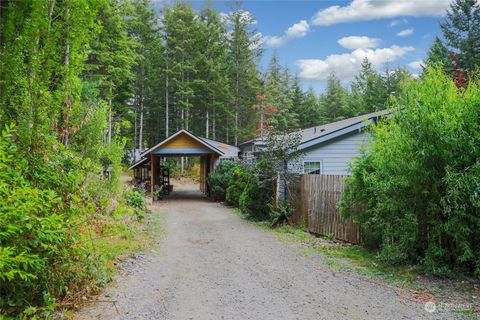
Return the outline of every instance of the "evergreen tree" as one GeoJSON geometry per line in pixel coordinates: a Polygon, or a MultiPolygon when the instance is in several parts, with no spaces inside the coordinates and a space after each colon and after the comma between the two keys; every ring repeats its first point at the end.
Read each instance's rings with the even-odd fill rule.
{"type": "Polygon", "coordinates": [[[297,110],[298,120],[299,118],[299,124],[301,128],[305,128],[320,125],[322,122],[322,115],[321,110],[318,99],[315,94],[315,93],[311,87],[303,95],[303,100],[301,105],[297,110]]]}
{"type": "Polygon", "coordinates": [[[320,101],[321,106],[322,122],[325,123],[337,121],[345,118],[347,106],[348,98],[348,92],[341,84],[339,80],[333,72],[329,77],[327,81],[327,85],[326,92],[321,96],[320,101]]]}
{"type": "Polygon", "coordinates": [[[291,99],[290,86],[289,80],[290,80],[288,69],[281,70],[276,54],[274,54],[271,59],[266,76],[264,88],[265,94],[265,103],[267,107],[267,110],[271,110],[270,124],[272,128],[280,132],[285,132],[293,130],[298,127],[298,121],[295,113],[292,109],[293,104],[291,99]]]}
{"type": "Polygon", "coordinates": [[[111,143],[115,128],[114,124],[124,118],[128,110],[126,105],[128,100],[132,97],[133,91],[133,68],[138,60],[134,48],[138,45],[136,40],[128,36],[127,29],[127,24],[124,18],[126,16],[130,16],[130,8],[125,1],[102,1],[96,19],[101,26],[99,36],[91,43],[91,51],[88,62],[88,71],[87,76],[90,81],[97,83],[100,90],[101,97],[107,101],[108,107],[108,127],[106,135],[106,142],[111,143]]]}
{"type": "Polygon", "coordinates": [[[460,70],[466,73],[470,71],[475,71],[480,65],[480,3],[476,0],[454,0],[450,5],[445,21],[440,24],[447,46],[450,50],[458,55],[458,62],[460,70]]]}
{"type": "Polygon", "coordinates": [[[447,47],[446,47],[438,37],[435,37],[435,39],[427,54],[427,56],[424,62],[426,66],[431,66],[440,65],[447,74],[451,74],[452,70],[452,63],[451,54],[447,47]]]}
{"type": "Polygon", "coordinates": [[[133,123],[133,142],[126,145],[130,148],[142,150],[157,141],[163,137],[163,102],[163,77],[159,77],[163,71],[163,47],[161,41],[158,24],[158,19],[155,13],[151,8],[151,4],[149,0],[133,0],[131,3],[131,15],[127,21],[128,33],[130,37],[136,40],[137,44],[135,48],[137,60],[137,64],[134,69],[134,96],[132,108],[127,119],[133,123]]]}
{"type": "Polygon", "coordinates": [[[373,67],[366,57],[362,62],[361,71],[355,78],[351,85],[352,91],[352,98],[349,105],[348,110],[346,110],[346,115],[353,116],[364,114],[383,109],[385,102],[385,98],[384,87],[382,78],[373,67]]]}
{"type": "Polygon", "coordinates": [[[228,49],[226,39],[226,30],[217,12],[209,4],[200,12],[201,30],[201,42],[204,47],[204,51],[200,58],[199,77],[198,86],[200,90],[198,104],[202,108],[200,117],[204,117],[204,128],[203,132],[205,137],[216,139],[218,133],[223,132],[225,137],[225,128],[218,128],[218,120],[228,118],[228,111],[225,102],[229,100],[230,94],[227,59],[228,55],[228,49]]]}
{"type": "MultiPolygon", "coordinates": [[[[229,122],[225,125],[233,128],[233,142],[236,146],[239,141],[251,138],[254,131],[255,117],[255,113],[251,106],[255,104],[255,97],[259,90],[260,82],[256,62],[261,53],[260,38],[254,31],[249,29],[254,20],[247,12],[241,9],[237,9],[227,18],[227,22],[232,26],[228,38],[228,47],[229,55],[228,60],[230,85],[232,92],[232,102],[231,100],[233,119],[232,123],[229,122]]],[[[229,141],[227,136],[227,143],[229,141]]]]}

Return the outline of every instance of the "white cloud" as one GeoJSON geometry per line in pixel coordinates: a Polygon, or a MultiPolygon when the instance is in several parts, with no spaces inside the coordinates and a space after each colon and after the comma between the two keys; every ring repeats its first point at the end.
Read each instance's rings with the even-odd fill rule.
{"type": "Polygon", "coordinates": [[[366,36],[347,36],[349,37],[344,37],[338,40],[337,42],[343,47],[349,49],[370,48],[374,48],[378,47],[380,43],[380,39],[376,38],[370,38],[366,36]]]}
{"type": "Polygon", "coordinates": [[[409,66],[414,69],[421,69],[423,65],[423,61],[421,60],[416,60],[418,61],[413,61],[408,64],[408,66],[409,66]]]}
{"type": "Polygon", "coordinates": [[[390,0],[386,1],[370,0],[353,0],[350,4],[343,6],[336,5],[319,10],[312,19],[312,25],[331,25],[341,23],[360,21],[366,21],[385,18],[393,18],[401,16],[413,16],[417,17],[424,16],[443,16],[449,6],[450,0],[420,0],[416,1],[410,0],[390,0]]]}
{"type": "Polygon", "coordinates": [[[408,24],[408,20],[406,19],[397,19],[390,22],[389,27],[393,27],[403,24],[408,24]]]}
{"type": "Polygon", "coordinates": [[[306,20],[302,20],[294,24],[286,30],[282,36],[266,36],[264,40],[267,46],[272,47],[279,47],[286,43],[289,40],[296,38],[302,38],[309,32],[310,28],[309,24],[306,20]]]}
{"type": "Polygon", "coordinates": [[[390,63],[403,57],[408,53],[415,49],[409,46],[400,46],[394,45],[388,48],[381,48],[375,49],[361,48],[357,49],[350,53],[340,54],[334,54],[327,56],[325,60],[317,59],[311,59],[297,60],[296,63],[300,70],[299,77],[305,80],[326,80],[330,73],[334,72],[339,79],[343,81],[351,81],[354,77],[360,71],[362,62],[366,57],[372,64],[377,69],[385,63],[390,63]]]}
{"type": "Polygon", "coordinates": [[[305,36],[309,30],[309,25],[306,20],[301,20],[301,21],[293,25],[289,28],[287,30],[284,35],[290,38],[300,38],[305,36]]]}
{"type": "Polygon", "coordinates": [[[409,28],[404,30],[403,30],[397,33],[397,36],[401,37],[405,37],[413,34],[414,32],[414,28],[409,28]]]}

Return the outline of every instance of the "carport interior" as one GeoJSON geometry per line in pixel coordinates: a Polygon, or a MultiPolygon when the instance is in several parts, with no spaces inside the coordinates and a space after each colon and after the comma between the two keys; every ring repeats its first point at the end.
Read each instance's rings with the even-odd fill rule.
{"type": "Polygon", "coordinates": [[[141,154],[142,159],[129,168],[134,170],[135,177],[149,182],[150,193],[153,195],[155,190],[155,186],[163,186],[165,191],[170,189],[170,178],[168,170],[163,164],[163,159],[170,157],[200,157],[200,190],[204,193],[208,193],[207,186],[207,179],[208,175],[214,168],[216,162],[224,153],[214,146],[206,139],[198,137],[185,130],[181,130],[141,154]]]}

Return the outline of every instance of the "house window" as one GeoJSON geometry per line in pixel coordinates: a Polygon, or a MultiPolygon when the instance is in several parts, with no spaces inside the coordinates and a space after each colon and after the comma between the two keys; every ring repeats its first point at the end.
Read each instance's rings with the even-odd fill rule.
{"type": "Polygon", "coordinates": [[[303,168],[304,174],[321,174],[321,162],[319,161],[305,161],[304,164],[303,168]]]}

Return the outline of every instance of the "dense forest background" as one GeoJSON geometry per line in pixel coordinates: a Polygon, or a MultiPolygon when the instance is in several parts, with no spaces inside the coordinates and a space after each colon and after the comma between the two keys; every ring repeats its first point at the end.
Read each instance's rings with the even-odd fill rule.
{"type": "MultiPolygon", "coordinates": [[[[272,58],[266,71],[257,66],[262,53],[262,40],[253,27],[254,18],[238,4],[229,16],[221,16],[208,3],[197,13],[187,1],[164,7],[157,14],[148,0],[119,0],[115,1],[95,0],[70,3],[69,1],[2,1],[1,23],[2,65],[5,71],[1,85],[2,123],[16,122],[22,129],[47,125],[58,139],[65,144],[81,139],[82,132],[96,120],[107,119],[106,127],[96,132],[104,143],[111,144],[116,138],[124,137],[126,150],[144,149],[182,128],[199,135],[233,144],[252,138],[258,133],[260,113],[265,111],[268,123],[283,131],[290,131],[383,109],[390,95],[398,93],[400,79],[411,76],[404,69],[386,70],[379,74],[366,59],[361,71],[348,89],[331,73],[325,92],[319,96],[311,89],[304,91],[297,76],[286,67],[281,66],[276,54],[272,58]],[[49,95],[28,96],[19,87],[31,92],[34,87],[49,95]],[[262,108],[258,107],[257,95],[262,97],[262,108]],[[23,78],[21,82],[8,81],[13,77],[23,78]],[[37,110],[34,105],[42,105],[45,110],[37,110]],[[49,114],[46,119],[37,116],[49,114]]],[[[37,140],[33,134],[29,139],[37,140]]]]}
{"type": "MultiPolygon", "coordinates": [[[[144,199],[142,194],[122,189],[119,179],[122,167],[134,150],[144,149],[182,128],[202,136],[237,145],[259,133],[261,113],[267,127],[286,132],[383,109],[391,105],[413,111],[398,121],[398,132],[409,132],[404,144],[391,140],[372,154],[386,160],[382,155],[401,155],[392,160],[358,166],[350,186],[351,200],[368,202],[372,215],[364,219],[381,227],[386,240],[401,239],[401,245],[390,256],[403,261],[419,261],[425,254],[418,249],[423,237],[411,240],[411,215],[405,216],[405,228],[398,228],[399,222],[387,215],[383,225],[376,214],[384,212],[386,202],[397,217],[425,207],[417,204],[433,203],[429,208],[437,214],[439,208],[463,212],[457,223],[444,226],[450,233],[444,243],[434,236],[431,241],[442,242],[441,252],[433,245],[427,248],[442,259],[442,263],[432,262],[431,266],[458,264],[470,270],[479,270],[478,242],[478,197],[462,198],[472,190],[478,190],[478,107],[478,88],[474,86],[480,63],[480,9],[476,0],[454,0],[442,27],[443,37],[435,40],[424,62],[428,71],[434,65],[440,73],[428,72],[415,79],[403,68],[378,72],[366,58],[356,79],[347,88],[331,73],[324,92],[318,95],[311,89],[305,91],[298,77],[273,56],[266,71],[257,64],[262,54],[262,40],[252,26],[253,17],[238,4],[226,18],[207,4],[197,13],[188,2],[176,2],[155,13],[149,0],[0,0],[0,316],[26,318],[47,317],[58,307],[70,307],[108,282],[119,245],[131,245],[136,223],[144,217],[144,199]],[[448,255],[452,243],[456,240],[464,252],[448,255]],[[411,154],[421,154],[426,159],[412,167],[411,154]],[[425,114],[418,113],[418,101],[430,106],[425,114]],[[418,142],[423,142],[426,148],[403,148],[418,142]],[[401,193],[392,181],[403,183],[405,192],[401,193]],[[383,168],[396,161],[401,163],[389,171],[383,168]],[[378,181],[371,190],[365,188],[367,182],[378,181]],[[445,135],[443,127],[449,123],[451,135],[445,135]],[[411,192],[424,195],[414,202],[411,192]],[[447,136],[448,144],[434,144],[447,136]],[[416,168],[411,171],[398,172],[398,168],[416,168]],[[441,198],[447,189],[454,196],[441,198]],[[454,190],[456,180],[466,182],[454,190]],[[425,119],[439,120],[429,126],[425,119]],[[370,178],[380,172],[378,180],[370,178]],[[408,98],[409,89],[415,99],[408,98]],[[443,181],[451,183],[449,190],[443,181]]],[[[438,215],[415,234],[430,235],[424,231],[445,232],[431,227],[446,219],[438,215]]],[[[252,184],[249,193],[253,196],[265,195],[252,184]]]]}

